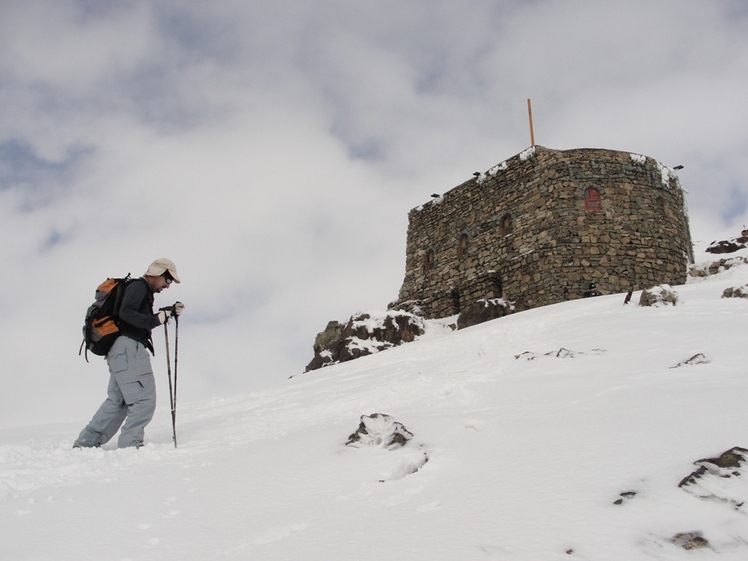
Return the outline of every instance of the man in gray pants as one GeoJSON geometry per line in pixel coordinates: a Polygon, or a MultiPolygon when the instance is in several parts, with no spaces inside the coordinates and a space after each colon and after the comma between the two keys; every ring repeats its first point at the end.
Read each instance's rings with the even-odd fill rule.
{"type": "Polygon", "coordinates": [[[153,310],[154,294],[169,288],[172,282],[180,283],[174,263],[165,257],[154,261],[143,276],[128,283],[125,288],[119,315],[120,336],[116,340],[106,357],[110,373],[108,396],[74,443],[73,448],[98,447],[107,442],[122,428],[118,441],[118,447],[142,447],[144,438],[144,430],[151,420],[155,411],[156,403],[155,381],[148,352],[153,353],[151,334],[152,329],[166,322],[172,314],[180,315],[184,307],[179,301],[170,309],[164,309],[155,314],[153,310]]]}

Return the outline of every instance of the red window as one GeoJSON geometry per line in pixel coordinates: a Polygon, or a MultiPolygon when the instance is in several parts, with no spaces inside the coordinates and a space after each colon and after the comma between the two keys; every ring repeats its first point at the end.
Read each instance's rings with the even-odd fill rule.
{"type": "Polygon", "coordinates": [[[586,210],[602,210],[602,206],[601,195],[599,190],[593,187],[587,187],[584,192],[584,204],[586,210]]]}

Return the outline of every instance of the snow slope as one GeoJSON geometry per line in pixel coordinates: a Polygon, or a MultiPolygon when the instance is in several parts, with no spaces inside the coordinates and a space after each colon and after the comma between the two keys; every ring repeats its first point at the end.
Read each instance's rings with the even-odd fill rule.
{"type": "MultiPolygon", "coordinates": [[[[278,387],[230,399],[178,405],[179,449],[172,446],[168,399],[163,399],[141,450],[71,450],[72,442],[91,412],[81,412],[80,424],[0,432],[0,560],[183,560],[229,559],[321,561],[382,560],[525,560],[748,559],[748,508],[735,505],[748,495],[739,475],[704,482],[716,494],[735,502],[700,499],[677,486],[699,459],[714,457],[735,446],[748,446],[748,346],[745,339],[748,299],[721,299],[723,289],[748,283],[748,265],[678,287],[681,305],[649,308],[623,304],[623,294],[573,301],[520,313],[454,333],[435,329],[420,340],[385,352],[289,379],[278,387]],[[344,446],[363,414],[388,413],[415,435],[400,449],[344,446]],[[676,366],[702,352],[706,362],[676,366]],[[681,546],[693,537],[704,548],[688,550],[681,546]]],[[[190,384],[188,374],[180,374],[180,384],[190,384]]]]}

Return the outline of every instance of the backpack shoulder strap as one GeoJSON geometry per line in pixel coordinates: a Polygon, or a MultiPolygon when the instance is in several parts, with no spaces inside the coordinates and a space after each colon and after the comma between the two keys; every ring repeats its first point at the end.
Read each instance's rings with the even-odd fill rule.
{"type": "Polygon", "coordinates": [[[120,309],[126,286],[135,279],[130,278],[130,274],[129,272],[124,278],[120,279],[121,281],[120,285],[116,288],[115,300],[113,310],[113,315],[118,318],[120,309]]]}

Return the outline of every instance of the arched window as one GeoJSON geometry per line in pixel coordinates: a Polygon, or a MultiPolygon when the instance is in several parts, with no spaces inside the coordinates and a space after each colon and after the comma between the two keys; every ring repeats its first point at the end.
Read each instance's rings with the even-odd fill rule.
{"type": "Polygon", "coordinates": [[[459,238],[457,247],[458,257],[461,258],[465,257],[467,253],[468,244],[469,242],[469,238],[467,234],[463,233],[459,238]]]}
{"type": "Polygon", "coordinates": [[[500,232],[502,236],[507,236],[513,234],[513,221],[511,216],[508,212],[507,214],[503,215],[499,223],[500,228],[500,232]]]}
{"type": "Polygon", "coordinates": [[[432,270],[435,268],[434,250],[430,249],[426,253],[424,257],[423,268],[424,274],[428,274],[432,270]]]}
{"type": "Polygon", "coordinates": [[[586,210],[602,210],[602,206],[601,195],[599,190],[593,187],[589,187],[584,190],[584,204],[586,210]]]}

